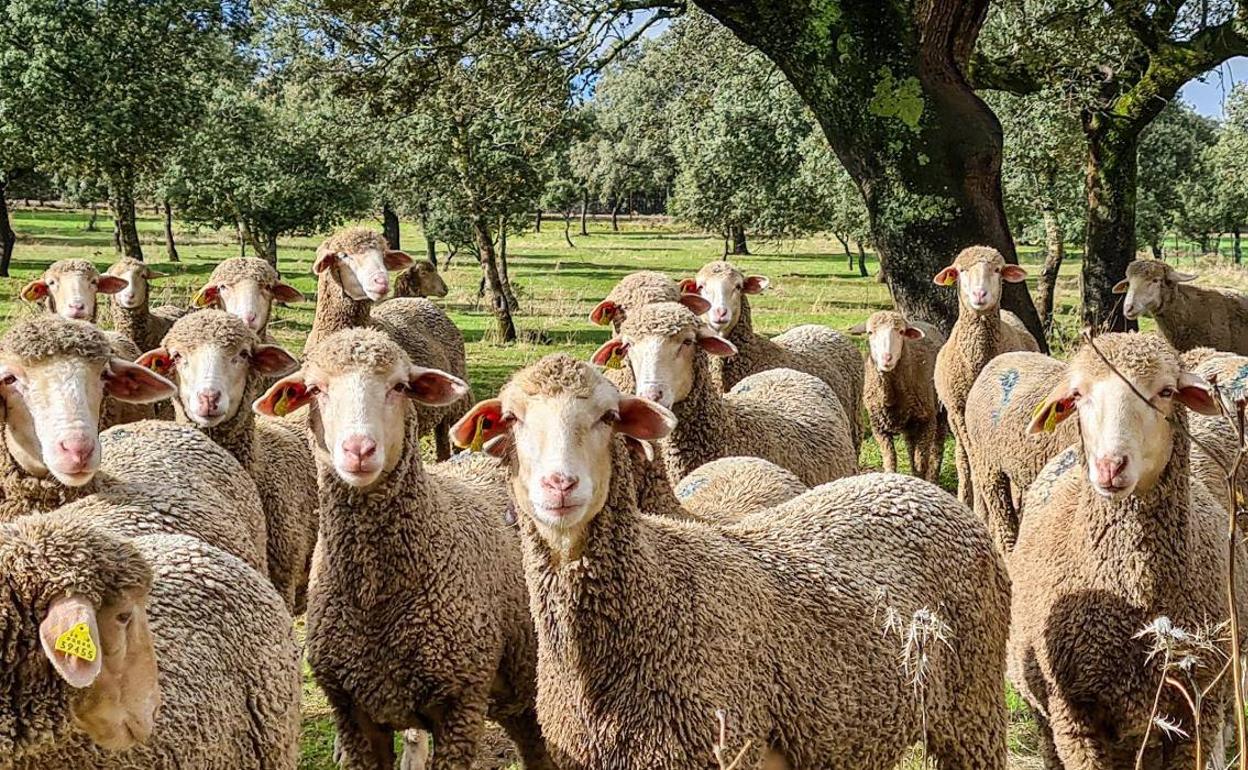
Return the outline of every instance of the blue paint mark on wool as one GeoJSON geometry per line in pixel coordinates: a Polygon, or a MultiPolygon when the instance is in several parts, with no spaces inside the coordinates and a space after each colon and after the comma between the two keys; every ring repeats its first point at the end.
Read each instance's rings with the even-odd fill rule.
{"type": "Polygon", "coordinates": [[[998,375],[999,382],[1002,392],[1002,396],[999,406],[992,412],[992,420],[994,424],[998,424],[1002,413],[1011,400],[1012,392],[1020,380],[1020,373],[1018,369],[1010,369],[998,375]]]}
{"type": "Polygon", "coordinates": [[[676,491],[677,499],[684,500],[691,496],[707,484],[707,479],[700,477],[691,477],[679,486],[676,491]]]}

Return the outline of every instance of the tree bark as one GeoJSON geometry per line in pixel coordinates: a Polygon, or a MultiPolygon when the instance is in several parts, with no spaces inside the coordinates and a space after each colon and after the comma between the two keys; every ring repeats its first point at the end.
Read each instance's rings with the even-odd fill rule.
{"type": "Polygon", "coordinates": [[[239,218],[236,222],[237,235],[239,247],[239,256],[245,258],[247,254],[246,249],[249,238],[250,240],[249,229],[245,223],[239,218]]]}
{"type": "Polygon", "coordinates": [[[502,284],[509,307],[512,312],[518,311],[519,304],[510,281],[508,254],[507,222],[505,216],[500,216],[498,225],[499,231],[498,241],[499,245],[498,254],[502,284]]]}
{"type": "Polygon", "coordinates": [[[542,231],[543,215],[543,211],[539,208],[536,213],[535,222],[535,232],[539,233],[542,231]]]}
{"type": "Polygon", "coordinates": [[[844,253],[847,259],[847,269],[852,270],[854,266],[854,256],[850,249],[847,239],[838,234],[834,233],[834,237],[841,243],[844,253]]]}
{"type": "Polygon", "coordinates": [[[618,217],[620,202],[619,196],[617,197],[612,204],[611,215],[611,224],[613,232],[619,232],[618,217]]]}
{"type": "Polygon", "coordinates": [[[566,211],[563,213],[564,225],[563,233],[565,238],[565,241],[570,248],[575,248],[575,245],[570,236],[571,220],[571,216],[570,212],[566,211]]]}
{"type": "Polygon", "coordinates": [[[426,235],[425,237],[426,251],[426,257],[432,266],[437,267],[436,240],[426,235]]]}
{"type": "Polygon", "coordinates": [[[87,224],[86,229],[87,232],[94,232],[98,231],[98,204],[93,201],[90,204],[90,217],[87,224]]]}
{"type": "Polygon", "coordinates": [[[13,229],[6,197],[6,184],[2,175],[0,175],[0,276],[6,277],[10,275],[9,270],[16,242],[16,234],[13,229]]]}
{"type": "Polygon", "coordinates": [[[117,244],[122,255],[134,259],[143,260],[143,254],[137,230],[136,210],[132,192],[124,186],[114,186],[111,196],[111,205],[117,228],[117,244]]]}
{"type": "Polygon", "coordinates": [[[277,247],[278,233],[258,233],[245,226],[243,231],[249,241],[256,256],[263,259],[276,269],[277,266],[277,247]]]}
{"type": "Polygon", "coordinates": [[[581,200],[580,217],[580,235],[584,236],[588,236],[587,224],[588,210],[589,204],[588,195],[583,195],[581,200]]]}
{"type": "Polygon", "coordinates": [[[1136,234],[1135,230],[1137,159],[1139,129],[1130,124],[1125,125],[1109,116],[1098,113],[1084,115],[1084,128],[1088,143],[1085,180],[1085,191],[1087,203],[1084,258],[1082,264],[1082,325],[1098,331],[1124,331],[1139,328],[1135,322],[1127,320],[1122,311],[1120,297],[1112,292],[1112,287],[1125,277],[1127,265],[1136,257],[1136,234]]]}
{"type": "Polygon", "coordinates": [[[383,233],[388,245],[391,249],[400,250],[400,221],[398,215],[391,206],[389,202],[384,202],[382,207],[383,229],[383,233]]]}
{"type": "Polygon", "coordinates": [[[180,262],[175,242],[173,226],[173,217],[171,205],[166,198],[163,202],[163,218],[167,255],[170,262],[180,262]]]}
{"type": "Polygon", "coordinates": [[[517,334],[510,306],[506,296],[498,266],[493,242],[487,221],[483,215],[474,216],[472,223],[479,254],[481,266],[488,290],[488,299],[495,317],[500,341],[507,343],[516,341],[517,334]]]}
{"type": "Polygon", "coordinates": [[[869,275],[865,264],[865,252],[861,241],[857,241],[856,246],[858,253],[858,264],[860,276],[865,277],[869,275]]]}
{"type": "Polygon", "coordinates": [[[1037,283],[1036,306],[1047,335],[1052,328],[1053,319],[1052,315],[1055,299],[1055,287],[1061,265],[1064,259],[1064,235],[1060,221],[1055,210],[1049,208],[1042,212],[1045,229],[1046,248],[1045,261],[1037,283]]]}
{"type": "Polygon", "coordinates": [[[111,235],[111,238],[115,253],[118,255],[122,255],[122,249],[119,223],[115,217],[113,217],[113,227],[111,235]]]}
{"type": "Polygon", "coordinates": [[[730,234],[732,243],[731,250],[731,254],[736,255],[749,255],[749,252],[746,233],[743,227],[736,224],[730,225],[730,234]]]}
{"type": "Polygon", "coordinates": [[[1240,227],[1237,223],[1232,229],[1233,241],[1233,251],[1232,251],[1234,263],[1239,266],[1242,262],[1241,238],[1240,227]]]}
{"type": "MultiPolygon", "coordinates": [[[[804,0],[694,0],[703,8],[778,64],[813,113],[834,150],[863,193],[871,226],[871,239],[897,306],[910,317],[933,322],[948,332],[957,316],[956,292],[934,285],[932,277],[965,247],[981,244],[996,247],[1011,264],[1018,260],[1005,215],[1001,191],[1002,130],[998,120],[969,85],[964,73],[988,8],[988,0],[934,0],[924,3],[811,3],[804,0]]],[[[1045,350],[1039,318],[1023,285],[1010,283],[1005,290],[1003,306],[1019,314],[1045,350]]]]}

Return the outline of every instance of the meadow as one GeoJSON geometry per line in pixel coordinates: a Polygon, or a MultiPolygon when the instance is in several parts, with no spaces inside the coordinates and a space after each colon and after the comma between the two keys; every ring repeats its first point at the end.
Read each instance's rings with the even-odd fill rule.
{"type": "MultiPolygon", "coordinates": [[[[589,236],[573,236],[574,247],[564,242],[562,223],[550,222],[544,232],[509,237],[509,267],[521,306],[516,319],[523,341],[505,346],[492,341],[493,319],[476,294],[480,272],[470,253],[460,252],[443,274],[451,291],[442,303],[466,337],[470,384],[478,398],[493,395],[512,372],[550,352],[563,351],[584,358],[608,338],[608,329],[590,324],[587,314],[622,276],[639,269],[660,270],[676,278],[691,275],[705,262],[720,258],[723,244],[718,238],[684,230],[665,221],[621,219],[619,232],[613,232],[608,222],[591,222],[589,236]]],[[[815,322],[846,330],[876,310],[892,307],[887,289],[873,278],[878,266],[873,253],[867,251],[868,278],[849,268],[838,241],[822,238],[807,238],[783,243],[754,242],[751,255],[732,259],[745,270],[769,276],[772,288],[753,301],[755,326],[764,333],[777,333],[798,324],[815,322]]],[[[22,208],[13,213],[19,240],[9,279],[0,281],[0,326],[35,310],[19,299],[20,288],[58,258],[85,258],[104,268],[115,258],[108,230],[87,230],[88,212],[22,208]]],[[[167,261],[159,219],[152,217],[139,221],[146,258],[153,268],[169,275],[154,293],[153,303],[186,305],[219,261],[240,253],[232,232],[176,230],[180,263],[167,261]]],[[[315,280],[310,270],[318,238],[290,238],[280,242],[279,263],[285,279],[304,292],[310,301],[277,310],[269,328],[275,339],[293,352],[301,351],[312,321],[315,280]]],[[[325,700],[306,673],[302,770],[332,769],[333,723],[325,700]]],[[[1063,266],[1057,289],[1057,348],[1067,347],[1076,337],[1079,252],[1072,250],[1063,266]]],[[[1011,692],[1011,768],[1037,767],[1032,729],[1011,692]]],[[[511,768],[508,743],[492,729],[479,768],[511,768]]],[[[423,258],[423,240],[415,228],[404,228],[401,236],[415,258],[423,258]]],[[[1222,284],[1242,284],[1241,272],[1217,267],[1208,280],[1222,284]]],[[[878,451],[870,439],[863,444],[862,466],[879,467],[878,451]]],[[[1035,247],[1022,247],[1022,263],[1037,275],[1040,255],[1035,247]]],[[[947,446],[942,483],[951,490],[955,486],[951,449],[947,446]]]]}

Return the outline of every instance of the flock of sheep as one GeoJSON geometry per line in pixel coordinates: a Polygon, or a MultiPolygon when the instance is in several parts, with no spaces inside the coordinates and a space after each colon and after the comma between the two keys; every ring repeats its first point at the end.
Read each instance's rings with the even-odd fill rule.
{"type": "Polygon", "coordinates": [[[1230,696],[1218,659],[1192,666],[1204,696],[1190,707],[1160,682],[1163,661],[1150,657],[1139,631],[1162,616],[1177,628],[1200,629],[1225,617],[1226,511],[1248,485],[1247,471],[1230,498],[1221,471],[1240,451],[1222,410],[1248,395],[1248,299],[1200,288],[1162,262],[1134,262],[1122,287],[1127,315],[1152,314],[1164,334],[1102,334],[1064,363],[1043,355],[1015,317],[1000,309],[1002,281],[1023,282],[1026,272],[986,246],[965,249],[934,280],[958,291],[961,312],[947,339],[933,326],[882,310],[851,331],[869,336],[866,361],[845,334],[812,324],[770,339],[754,332],[749,301],[768,281],[717,261],[682,282],[651,271],[626,276],[590,315],[614,333],[588,363],[553,354],[515,374],[496,397],[475,402],[467,386],[463,336],[432,300],[398,294],[445,296],[442,279],[365,228],[335,233],[318,248],[316,314],[302,362],[269,340],[271,306],[302,299],[261,259],[231,258],[216,269],[189,309],[149,306],[149,283],[161,277],[141,262],[123,259],[101,276],[87,261],[58,261],[22,293],[50,311],[18,322],[0,340],[0,768],[293,770],[299,757],[301,652],[334,710],[341,767],[392,770],[402,732],[404,770],[471,768],[488,718],[503,728],[527,769],[891,768],[918,742],[942,768],[1005,769],[1007,675],[1034,711],[1048,768],[1133,768],[1143,744],[1148,767],[1189,768],[1197,751],[1215,755],[1230,696]],[[956,437],[960,500],[936,487],[947,428],[956,437]],[[882,451],[886,473],[858,473],[863,414],[882,451]],[[112,332],[96,327],[97,295],[111,295],[112,332]],[[897,475],[895,438],[904,437],[914,476],[897,475]],[[306,649],[296,645],[291,618],[306,612],[306,649]],[[439,462],[420,457],[428,435],[439,462]],[[1176,729],[1152,729],[1158,712],[1176,729]]]}

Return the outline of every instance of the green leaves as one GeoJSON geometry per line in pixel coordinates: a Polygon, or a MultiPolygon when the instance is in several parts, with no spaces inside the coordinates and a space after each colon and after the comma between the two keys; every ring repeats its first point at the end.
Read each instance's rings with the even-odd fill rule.
{"type": "Polygon", "coordinates": [[[868,105],[869,112],[880,117],[900,119],[910,130],[917,131],[924,107],[922,88],[917,78],[912,76],[897,82],[889,68],[883,66],[879,71],[880,79],[876,84],[874,94],[868,105]]]}

